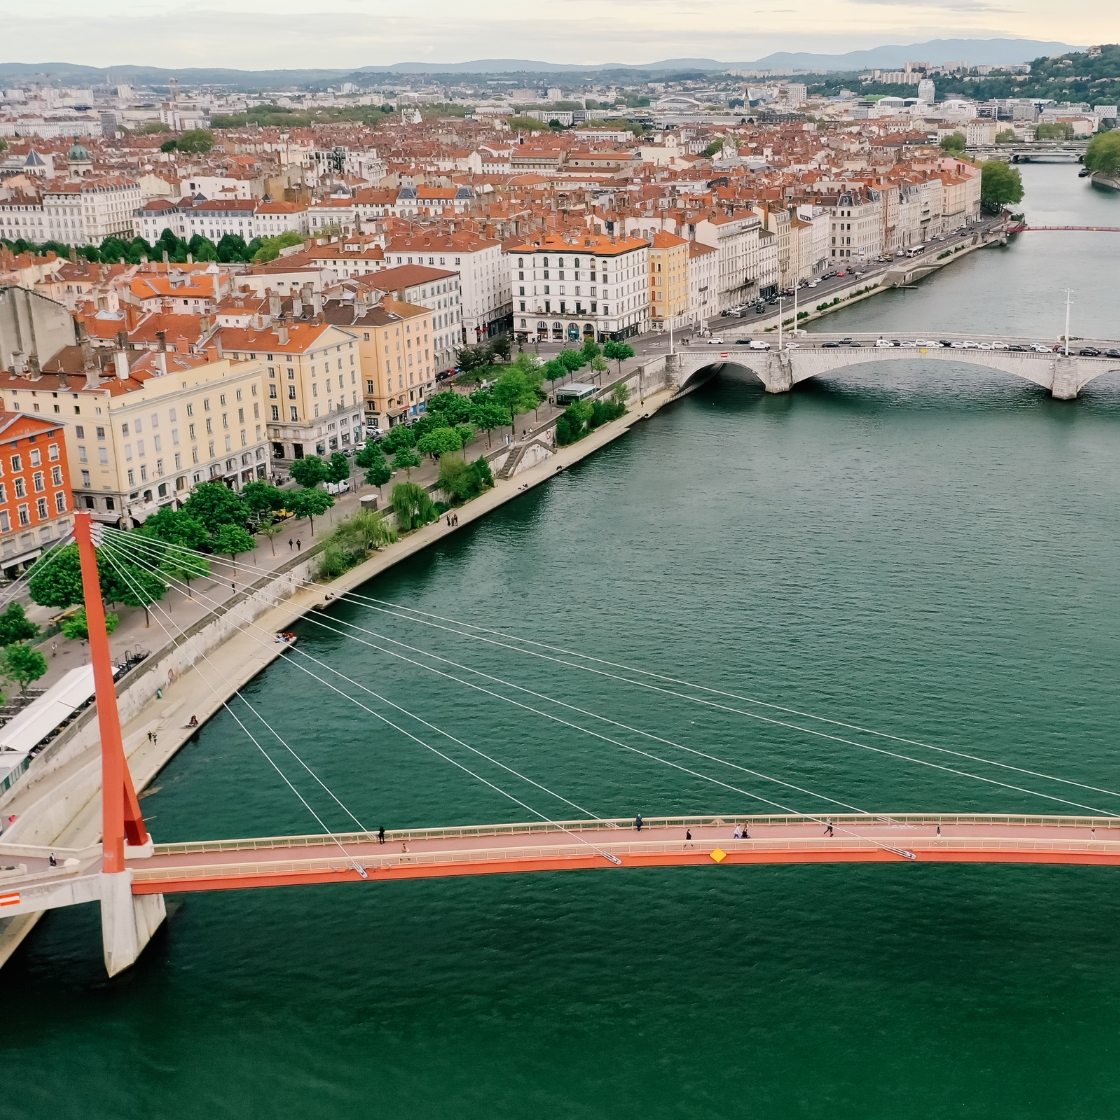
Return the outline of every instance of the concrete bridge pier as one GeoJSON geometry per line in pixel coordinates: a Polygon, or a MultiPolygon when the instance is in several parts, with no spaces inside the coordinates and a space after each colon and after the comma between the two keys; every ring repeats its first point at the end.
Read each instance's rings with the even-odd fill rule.
{"type": "Polygon", "coordinates": [[[109,976],[115,975],[134,963],[166,916],[165,902],[163,894],[134,896],[132,892],[132,870],[128,869],[122,872],[100,874],[101,912],[104,963],[109,976]]]}
{"type": "Polygon", "coordinates": [[[787,352],[770,351],[766,354],[764,362],[755,362],[751,366],[763,382],[766,392],[775,394],[790,392],[794,383],[794,378],[791,358],[787,352]]]}
{"type": "Polygon", "coordinates": [[[1053,398],[1061,400],[1072,400],[1077,398],[1081,385],[1081,381],[1078,361],[1071,357],[1062,356],[1055,359],[1052,364],[1052,381],[1051,390],[1053,398]]]}

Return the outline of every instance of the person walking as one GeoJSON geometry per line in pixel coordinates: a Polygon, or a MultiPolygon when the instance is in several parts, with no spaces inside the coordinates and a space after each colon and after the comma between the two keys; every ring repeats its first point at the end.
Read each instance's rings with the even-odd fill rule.
{"type": "Polygon", "coordinates": [[[641,832],[643,823],[641,814],[639,813],[635,819],[634,826],[637,832],[641,832]]]}
{"type": "Polygon", "coordinates": [[[737,840],[742,838],[742,828],[741,824],[736,824],[733,834],[733,839],[737,840]]]}
{"type": "Polygon", "coordinates": [[[692,837],[690,828],[687,828],[686,831],[686,838],[685,836],[686,841],[691,841],[692,837]]]}
{"type": "Polygon", "coordinates": [[[52,852],[49,856],[49,867],[57,867],[57,861],[55,856],[52,852]]]}
{"type": "Polygon", "coordinates": [[[827,818],[826,824],[825,835],[830,837],[833,836],[833,825],[830,818],[827,818]]]}
{"type": "Polygon", "coordinates": [[[297,538],[296,543],[296,547],[297,553],[301,551],[302,544],[301,539],[297,538]]]}
{"type": "Polygon", "coordinates": [[[289,545],[290,551],[294,551],[294,542],[292,538],[289,538],[289,545]]]}
{"type": "Polygon", "coordinates": [[[382,844],[386,843],[385,832],[385,828],[383,825],[379,828],[378,837],[378,842],[382,844]]]}

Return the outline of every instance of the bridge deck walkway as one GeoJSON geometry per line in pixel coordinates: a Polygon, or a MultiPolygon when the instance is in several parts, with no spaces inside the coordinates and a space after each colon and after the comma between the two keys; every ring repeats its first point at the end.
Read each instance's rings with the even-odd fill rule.
{"type": "Polygon", "coordinates": [[[1120,865],[1120,819],[1100,818],[933,815],[871,817],[833,816],[830,836],[822,818],[775,818],[687,817],[650,819],[639,833],[630,821],[573,822],[563,825],[519,825],[388,832],[384,844],[368,833],[340,836],[337,842],[321,835],[158,845],[152,858],[131,861],[134,894],[194,891],[358,880],[360,866],[370,879],[403,879],[615,866],[608,853],[625,867],[727,864],[914,861],[1085,864],[1120,865]],[[747,837],[734,838],[736,823],[746,824],[747,837]]]}

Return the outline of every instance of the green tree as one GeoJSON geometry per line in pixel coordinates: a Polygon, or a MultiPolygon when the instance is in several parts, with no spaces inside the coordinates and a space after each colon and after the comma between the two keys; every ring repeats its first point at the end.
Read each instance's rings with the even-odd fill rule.
{"type": "Polygon", "coordinates": [[[168,140],[163,142],[160,147],[160,151],[164,153],[169,153],[175,151],[178,146],[177,142],[173,139],[168,140]]]}
{"type": "Polygon", "coordinates": [[[217,246],[217,252],[218,260],[223,263],[246,262],[251,261],[251,255],[248,251],[248,247],[242,236],[235,234],[224,234],[217,246]]]}
{"type": "Polygon", "coordinates": [[[141,527],[133,531],[139,535],[192,549],[196,549],[206,546],[209,541],[209,535],[204,525],[186,509],[176,510],[169,506],[160,508],[156,513],[149,516],[141,527]]]}
{"type": "Polygon", "coordinates": [[[420,527],[438,518],[439,514],[427,491],[420,485],[408,482],[394,486],[391,498],[391,504],[396,515],[398,528],[402,532],[407,532],[420,527]]]}
{"type": "Polygon", "coordinates": [[[110,571],[102,572],[102,580],[110,602],[120,602],[127,606],[142,607],[145,613],[145,626],[150,626],[150,604],[163,598],[167,591],[167,584],[159,575],[145,567],[140,567],[115,557],[115,565],[110,571]]]}
{"type": "Polygon", "coordinates": [[[595,373],[600,375],[609,369],[609,365],[605,357],[600,354],[591,359],[591,368],[595,373]]]}
{"type": "Polygon", "coordinates": [[[23,606],[17,602],[12,602],[0,616],[0,646],[7,646],[15,642],[28,641],[36,637],[39,632],[39,627],[27,619],[23,606]]]}
{"type": "Polygon", "coordinates": [[[471,373],[483,369],[491,364],[491,353],[487,346],[464,346],[456,350],[457,362],[463,373],[471,373]]]}
{"type": "Polygon", "coordinates": [[[447,455],[442,458],[438,487],[454,502],[461,502],[476,496],[485,489],[493,486],[493,477],[489,465],[483,456],[469,464],[461,456],[447,455]]]}
{"type": "Polygon", "coordinates": [[[458,434],[462,448],[465,449],[474,438],[475,434],[475,428],[470,422],[455,425],[454,430],[458,434]]]}
{"type": "Polygon", "coordinates": [[[327,465],[319,458],[315,456],[308,456],[301,459],[295,459],[289,469],[290,476],[303,488],[314,488],[327,479],[328,471],[327,465]]]}
{"type": "Polygon", "coordinates": [[[415,449],[409,446],[404,446],[399,449],[394,457],[392,464],[393,471],[405,470],[410,481],[410,470],[421,465],[421,458],[415,449]]]}
{"type": "Polygon", "coordinates": [[[21,693],[31,681],[37,680],[46,674],[48,667],[46,659],[42,653],[32,647],[26,642],[15,642],[3,648],[0,654],[0,673],[6,680],[18,682],[21,693]]]}
{"type": "MultiPolygon", "coordinates": [[[[73,544],[60,549],[56,548],[42,555],[31,568],[28,583],[29,592],[33,601],[39,605],[58,608],[64,608],[83,602],[83,591],[78,546],[73,544]]],[[[102,583],[102,593],[104,598],[104,583],[102,583]]],[[[99,561],[99,573],[103,567],[99,561]]]]}
{"type": "Polygon", "coordinates": [[[327,464],[326,482],[337,484],[349,479],[351,472],[351,465],[348,456],[341,452],[333,452],[327,464]]]}
{"type": "Polygon", "coordinates": [[[621,366],[623,361],[635,356],[634,348],[627,343],[611,341],[607,341],[603,349],[604,358],[618,361],[619,373],[621,376],[621,366]]]}
{"type": "Polygon", "coordinates": [[[210,151],[213,146],[213,133],[206,129],[185,130],[179,134],[177,141],[177,148],[185,153],[200,154],[210,151]]]}
{"type": "Polygon", "coordinates": [[[507,411],[493,400],[488,394],[485,400],[471,400],[470,409],[470,422],[477,429],[486,431],[488,436],[488,446],[492,445],[491,430],[505,425],[507,421],[507,411]]]}
{"type": "Polygon", "coordinates": [[[364,479],[367,484],[377,486],[379,490],[390,479],[392,472],[379,445],[372,441],[368,441],[363,448],[355,454],[355,464],[365,471],[364,479]]]}
{"type": "Polygon", "coordinates": [[[432,396],[427,403],[427,415],[438,417],[441,422],[440,426],[454,426],[470,419],[472,402],[470,398],[462,394],[451,391],[445,391],[432,396]]]}
{"type": "Polygon", "coordinates": [[[516,425],[516,416],[534,410],[539,404],[539,397],[537,387],[528,371],[516,362],[503,372],[494,385],[492,392],[492,400],[504,409],[511,425],[516,425]]]}
{"type": "Polygon", "coordinates": [[[942,138],[940,144],[940,148],[945,151],[957,154],[963,153],[967,145],[967,140],[965,135],[958,131],[942,138]]]}
{"type": "MultiPolygon", "coordinates": [[[[60,622],[60,630],[66,639],[75,640],[88,640],[88,622],[84,606],[72,616],[60,622]]],[[[119,616],[114,613],[105,613],[105,626],[107,635],[111,635],[119,624],[119,616]]]]}
{"type": "Polygon", "coordinates": [[[264,481],[253,481],[244,485],[241,493],[242,501],[256,524],[271,522],[271,514],[284,507],[284,493],[278,488],[264,481]]]}
{"type": "Polygon", "coordinates": [[[996,134],[995,140],[997,144],[1013,143],[1016,139],[1016,135],[1013,129],[1008,128],[1000,131],[996,134]]]}
{"type": "Polygon", "coordinates": [[[404,448],[411,448],[416,443],[416,435],[408,425],[398,424],[389,430],[381,442],[381,447],[388,453],[394,453],[404,448]]]}
{"type": "Polygon", "coordinates": [[[256,545],[253,536],[240,526],[228,524],[220,527],[219,531],[213,536],[212,545],[215,552],[229,555],[235,565],[237,555],[253,550],[256,545]]]}
{"type": "Polygon", "coordinates": [[[582,350],[563,349],[556,358],[562,366],[568,371],[573,373],[587,364],[588,359],[584,355],[582,350]]]}
{"type": "Polygon", "coordinates": [[[1037,125],[1035,129],[1035,140],[1068,140],[1073,138],[1075,133],[1072,125],[1066,122],[1056,122],[1054,123],[1045,123],[1037,125]]]}
{"type": "Polygon", "coordinates": [[[201,524],[208,533],[213,535],[225,524],[245,525],[248,513],[244,503],[239,495],[219,480],[197,484],[184,504],[182,511],[201,524]]]}
{"type": "Polygon", "coordinates": [[[302,234],[297,231],[290,230],[276,236],[261,238],[258,246],[253,250],[252,259],[254,263],[266,263],[278,258],[282,249],[302,244],[304,239],[302,234]]]}
{"type": "Polygon", "coordinates": [[[462,440],[454,428],[445,427],[433,430],[419,439],[416,450],[421,454],[429,454],[434,459],[446,454],[458,451],[462,448],[462,440]]]}
{"type": "Polygon", "coordinates": [[[1095,173],[1111,176],[1120,171],[1120,131],[1115,130],[1099,134],[1092,139],[1087,148],[1084,159],[1084,166],[1095,173]]]}
{"type": "Polygon", "coordinates": [[[724,144],[722,139],[717,139],[708,144],[703,151],[703,156],[710,158],[722,151],[724,144]]]}
{"type": "Polygon", "coordinates": [[[324,491],[310,488],[305,488],[292,492],[288,500],[288,506],[298,519],[308,518],[310,522],[312,536],[314,536],[314,516],[326,513],[334,504],[333,498],[324,491]]]}
{"type": "Polygon", "coordinates": [[[602,353],[601,347],[594,339],[589,337],[585,341],[582,347],[581,352],[586,362],[591,362],[602,353]]]}
{"type": "Polygon", "coordinates": [[[1024,192],[1020,171],[1000,159],[983,162],[981,174],[981,200],[983,207],[991,212],[998,212],[1004,205],[1017,203],[1022,200],[1024,192]]]}

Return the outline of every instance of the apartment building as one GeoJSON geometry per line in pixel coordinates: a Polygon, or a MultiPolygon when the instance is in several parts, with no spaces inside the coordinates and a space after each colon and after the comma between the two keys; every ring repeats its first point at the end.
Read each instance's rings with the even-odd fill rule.
{"type": "Polygon", "coordinates": [[[196,234],[217,244],[225,234],[241,235],[247,242],[256,237],[272,237],[290,231],[306,233],[308,228],[307,207],[301,204],[260,200],[250,197],[209,199],[200,194],[176,200],[158,198],[137,206],[136,221],[137,235],[152,243],[158,239],[166,228],[188,243],[196,234]]]}
{"type": "MultiPolygon", "coordinates": [[[[689,240],[696,240],[717,249],[717,275],[718,311],[722,312],[756,298],[762,293],[763,283],[760,233],[762,229],[761,219],[752,211],[743,209],[729,212],[714,209],[704,214],[690,215],[686,220],[686,229],[689,240]]],[[[776,264],[776,246],[773,255],[776,264]]]]}
{"type": "Polygon", "coordinates": [[[64,181],[53,180],[43,183],[39,193],[29,190],[8,192],[8,197],[0,199],[0,237],[38,242],[53,240],[77,246],[100,243],[109,236],[130,240],[134,237],[134,214],[141,202],[139,185],[125,176],[103,176],[64,181]]]}
{"type": "Polygon", "coordinates": [[[357,336],[363,390],[365,423],[370,428],[383,430],[424,411],[427,399],[435,389],[436,364],[430,338],[434,337],[435,313],[429,308],[385,295],[376,303],[370,303],[367,292],[359,292],[352,301],[328,301],[324,309],[325,318],[357,336]]]}
{"type": "Polygon", "coordinates": [[[838,265],[868,261],[883,253],[883,223],[881,199],[878,192],[843,191],[838,197],[835,205],[831,207],[830,240],[830,259],[838,265]]]}
{"type": "Polygon", "coordinates": [[[72,522],[72,505],[69,493],[70,484],[63,426],[57,419],[6,411],[0,417],[0,569],[8,579],[14,578],[46,548],[68,534],[72,522]]]}
{"type": "Polygon", "coordinates": [[[431,329],[434,368],[439,371],[453,367],[456,360],[456,349],[462,345],[463,331],[463,305],[460,274],[455,271],[418,264],[403,264],[390,267],[375,273],[367,282],[363,276],[362,283],[368,294],[387,294],[400,302],[424,307],[432,312],[431,329]]]}
{"type": "Polygon", "coordinates": [[[623,339],[649,330],[649,242],[642,238],[587,234],[547,234],[536,241],[516,242],[507,248],[513,292],[515,332],[521,338],[546,338],[576,340],[583,338],[623,339]]]}
{"type": "Polygon", "coordinates": [[[688,246],[689,290],[689,314],[692,325],[699,330],[705,329],[709,319],[719,316],[718,271],[718,249],[698,241],[689,241],[688,246]]]}
{"type": "Polygon", "coordinates": [[[323,455],[340,448],[344,432],[350,444],[352,431],[361,426],[361,390],[357,343],[358,336],[353,332],[323,321],[318,313],[309,321],[293,322],[289,325],[260,318],[250,327],[218,327],[206,344],[216,346],[219,354],[235,361],[261,362],[264,367],[263,418],[274,461],[289,461],[309,455],[323,455]]]}
{"type": "Polygon", "coordinates": [[[176,355],[165,351],[133,351],[122,347],[94,356],[89,348],[68,345],[39,370],[0,374],[0,395],[6,412],[45,418],[63,426],[73,505],[107,522],[141,521],[161,506],[184,500],[194,484],[219,478],[235,489],[252,479],[268,477],[268,462],[264,430],[262,364],[259,360],[231,361],[213,353],[176,355]]]}
{"type": "Polygon", "coordinates": [[[509,329],[512,306],[512,295],[508,267],[503,258],[501,242],[467,231],[456,232],[434,229],[392,239],[385,247],[385,259],[389,266],[415,263],[433,267],[453,269],[459,274],[461,302],[459,306],[462,341],[474,344],[509,329]]]}
{"type": "Polygon", "coordinates": [[[690,306],[689,277],[689,241],[672,233],[658,231],[651,239],[649,251],[650,281],[650,320],[654,330],[678,329],[687,323],[690,306]]]}

